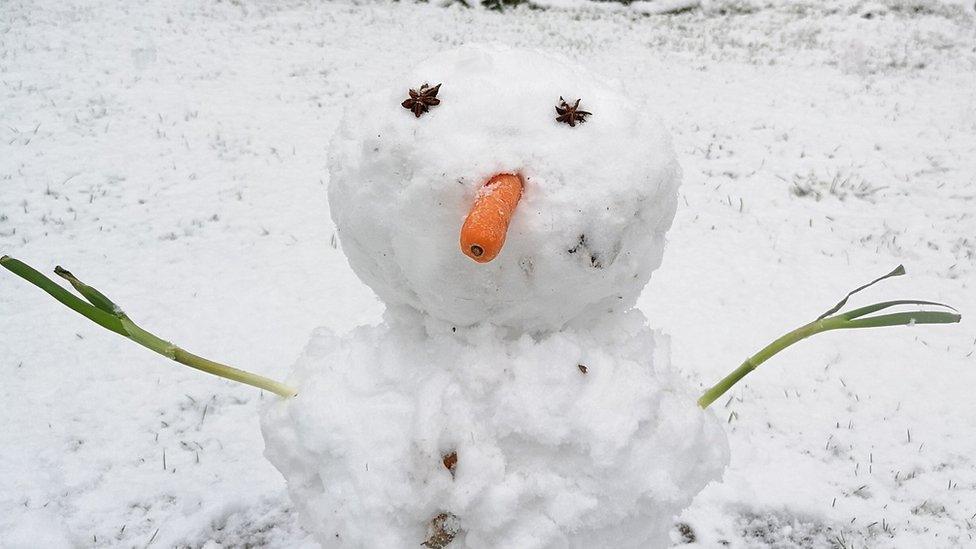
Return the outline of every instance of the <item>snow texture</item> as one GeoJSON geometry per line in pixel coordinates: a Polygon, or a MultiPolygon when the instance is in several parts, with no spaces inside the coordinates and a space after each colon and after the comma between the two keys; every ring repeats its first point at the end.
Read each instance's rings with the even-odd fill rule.
{"type": "Polygon", "coordinates": [[[377,86],[377,91],[352,102],[331,148],[329,199],[340,240],[353,268],[387,305],[413,307],[438,319],[464,326],[486,321],[521,331],[558,329],[573,319],[585,324],[595,316],[631,308],[662,257],[665,231],[670,227],[675,211],[680,172],[665,130],[640,96],[625,95],[582,67],[555,56],[497,46],[472,45],[446,52],[425,61],[408,73],[377,86]],[[459,252],[459,231],[476,195],[490,177],[498,173],[520,173],[526,185],[500,256],[488,264],[477,264],[459,252]],[[442,103],[418,118],[400,105],[409,87],[419,88],[422,83],[442,84],[438,96],[442,103]],[[575,127],[556,122],[554,108],[561,96],[594,115],[575,127]]]}
{"type": "MultiPolygon", "coordinates": [[[[327,212],[328,144],[345,107],[371,88],[439,51],[484,39],[553,52],[618,81],[625,92],[654,97],[684,173],[664,261],[636,303],[654,326],[671,334],[673,364],[696,385],[714,382],[775,336],[815,317],[851,289],[903,262],[910,274],[859,294],[856,305],[904,295],[951,303],[965,315],[961,325],[824,334],[779,354],[714,405],[730,441],[731,461],[721,482],[709,484],[677,519],[671,542],[681,549],[793,547],[970,548],[976,537],[975,337],[976,269],[976,21],[971,0],[730,0],[676,15],[639,17],[630,9],[487,11],[409,2],[228,1],[6,0],[0,4],[0,250],[49,272],[59,263],[121,304],[136,322],[196,353],[275,378],[283,378],[319,325],[343,336],[359,325],[381,322],[384,307],[348,266],[327,212]]],[[[258,547],[314,549],[319,546],[301,526],[280,473],[265,458],[258,412],[272,395],[180,367],[86,321],[4,271],[0,274],[0,546],[6,547],[258,547]]]]}
{"type": "Polygon", "coordinates": [[[453,546],[477,548],[662,547],[668,543],[673,519],[709,481],[717,479],[727,462],[727,441],[713,415],[697,408],[691,386],[671,369],[667,349],[659,349],[642,313],[631,308],[662,256],[665,233],[673,219],[680,173],[662,125],[638,102],[605,86],[602,79],[569,62],[529,50],[478,45],[443,52],[351,106],[333,143],[329,200],[341,242],[353,268],[391,310],[382,326],[358,329],[344,339],[322,330],[313,339],[289,380],[300,396],[270,405],[263,426],[269,458],[286,478],[291,496],[319,543],[326,547],[408,547],[423,542],[431,519],[445,512],[461,527],[453,546]],[[459,228],[474,198],[490,177],[499,172],[521,173],[526,185],[502,253],[490,264],[475,263],[458,249],[459,228]],[[440,104],[419,118],[400,106],[406,87],[440,83],[440,104]],[[592,118],[574,127],[555,121],[554,105],[560,94],[585,98],[592,118]],[[443,465],[447,455],[456,456],[456,476],[443,465]]]}
{"type": "Polygon", "coordinates": [[[640,311],[632,311],[587,329],[558,331],[541,337],[507,338],[503,330],[490,325],[454,330],[440,324],[426,327],[421,315],[412,311],[378,326],[359,328],[343,339],[324,329],[316,333],[289,380],[300,388],[297,399],[270,405],[263,422],[268,457],[283,473],[306,526],[324,547],[412,547],[425,540],[427,522],[442,512],[458,518],[461,530],[451,547],[587,548],[598,547],[644,548],[667,546],[673,518],[707,482],[717,478],[728,459],[726,438],[718,422],[695,406],[695,393],[669,366],[666,345],[661,346],[640,311]],[[457,455],[455,476],[443,465],[443,456],[457,455]]]}

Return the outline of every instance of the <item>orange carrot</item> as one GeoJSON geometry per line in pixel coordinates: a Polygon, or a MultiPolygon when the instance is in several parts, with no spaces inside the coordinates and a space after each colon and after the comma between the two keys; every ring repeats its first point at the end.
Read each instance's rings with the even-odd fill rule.
{"type": "Polygon", "coordinates": [[[522,194],[523,183],[520,175],[505,173],[493,176],[479,191],[475,201],[461,229],[460,238],[460,246],[463,253],[475,261],[481,263],[486,263],[494,259],[503,247],[511,218],[522,194]]]}

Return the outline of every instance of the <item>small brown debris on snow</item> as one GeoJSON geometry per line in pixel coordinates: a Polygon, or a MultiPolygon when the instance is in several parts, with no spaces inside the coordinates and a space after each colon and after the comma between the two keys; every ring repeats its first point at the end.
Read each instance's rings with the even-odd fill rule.
{"type": "Polygon", "coordinates": [[[434,517],[430,522],[428,526],[428,538],[420,545],[433,549],[442,549],[448,546],[453,540],[460,530],[460,523],[458,519],[455,515],[448,513],[441,513],[434,517]]]}
{"type": "Polygon", "coordinates": [[[452,479],[455,478],[456,472],[456,467],[458,459],[457,452],[452,450],[451,452],[442,456],[442,462],[445,468],[450,472],[452,479]]]}

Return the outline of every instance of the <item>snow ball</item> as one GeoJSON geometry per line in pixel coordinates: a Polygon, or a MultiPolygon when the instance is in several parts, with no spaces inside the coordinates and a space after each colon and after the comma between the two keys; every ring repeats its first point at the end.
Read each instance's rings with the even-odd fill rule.
{"type": "Polygon", "coordinates": [[[665,234],[674,216],[680,172],[665,129],[645,103],[608,85],[604,79],[562,58],[500,46],[468,45],[436,56],[371,92],[350,99],[348,109],[331,147],[330,207],[344,250],[357,274],[389,305],[405,305],[461,327],[487,321],[521,330],[550,330],[604,311],[629,309],[661,260],[665,234]],[[500,255],[490,263],[478,264],[460,252],[459,230],[480,188],[495,173],[521,173],[525,187],[500,255]],[[401,106],[409,88],[418,89],[423,84],[442,84],[437,97],[442,102],[419,117],[401,106]],[[593,114],[574,128],[556,121],[555,107],[561,97],[593,114]]]}
{"type": "MultiPolygon", "coordinates": [[[[516,547],[521,549],[618,547],[622,548],[666,547],[674,518],[708,482],[718,478],[729,457],[725,434],[714,416],[697,408],[691,387],[669,365],[661,337],[646,327],[644,315],[635,309],[590,329],[568,329],[538,337],[505,338],[500,327],[485,325],[430,334],[403,329],[406,319],[358,329],[341,339],[322,329],[313,337],[288,382],[301,389],[298,397],[269,403],[262,420],[268,458],[281,471],[304,524],[323,547],[418,547],[429,535],[431,520],[449,517],[457,534],[450,547],[477,549],[516,547]],[[458,458],[452,472],[443,462],[453,452],[458,458]]],[[[425,323],[417,312],[413,324],[425,323]]]]}

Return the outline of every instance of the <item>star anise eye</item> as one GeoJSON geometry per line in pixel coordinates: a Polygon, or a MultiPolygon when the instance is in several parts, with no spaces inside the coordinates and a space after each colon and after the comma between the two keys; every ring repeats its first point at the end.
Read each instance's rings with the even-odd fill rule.
{"type": "Polygon", "coordinates": [[[569,105],[561,96],[559,104],[554,107],[558,115],[556,118],[557,122],[565,123],[574,128],[577,123],[585,123],[586,117],[591,115],[592,113],[578,109],[581,99],[577,99],[573,105],[569,105]]]}
{"type": "Polygon", "coordinates": [[[431,87],[426,82],[418,89],[409,89],[408,93],[409,97],[400,104],[405,108],[413,112],[415,116],[419,118],[422,114],[428,112],[430,108],[440,104],[440,100],[436,97],[441,84],[431,87]]]}

